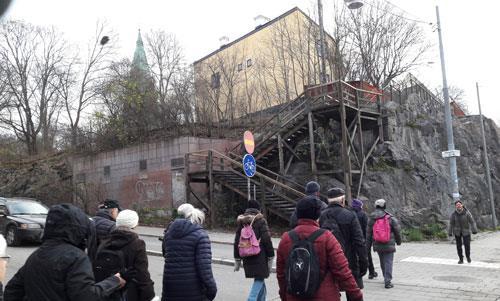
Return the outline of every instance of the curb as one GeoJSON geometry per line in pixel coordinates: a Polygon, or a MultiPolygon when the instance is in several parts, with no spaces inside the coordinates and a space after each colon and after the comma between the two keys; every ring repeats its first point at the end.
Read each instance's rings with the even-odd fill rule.
{"type": "MultiPolygon", "coordinates": [[[[230,266],[234,266],[235,262],[233,259],[217,258],[212,258],[212,263],[214,264],[230,266]]],[[[151,250],[146,250],[147,255],[160,257],[164,257],[163,256],[162,252],[155,251],[151,250]]],[[[276,269],[274,266],[271,271],[272,273],[276,273],[276,269]]]]}

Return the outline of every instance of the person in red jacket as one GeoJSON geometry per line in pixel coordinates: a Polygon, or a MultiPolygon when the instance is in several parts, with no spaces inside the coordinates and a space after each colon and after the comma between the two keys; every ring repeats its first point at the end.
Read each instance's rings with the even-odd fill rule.
{"type": "MultiPolygon", "coordinates": [[[[340,301],[340,291],[345,291],[349,297],[356,301],[363,301],[363,296],[362,292],[358,287],[354,278],[349,268],[348,261],[344,255],[340,245],[332,233],[326,230],[323,234],[314,241],[314,246],[318,259],[319,257],[321,274],[325,275],[322,280],[321,284],[313,298],[306,300],[319,301],[340,301]]],[[[318,219],[322,210],[317,203],[306,197],[297,203],[296,211],[297,211],[298,224],[294,229],[301,239],[308,237],[319,228],[318,219]]],[[[277,252],[277,275],[281,300],[288,301],[297,301],[301,299],[287,292],[287,282],[285,277],[286,263],[293,244],[287,232],[282,235],[277,252]]]]}

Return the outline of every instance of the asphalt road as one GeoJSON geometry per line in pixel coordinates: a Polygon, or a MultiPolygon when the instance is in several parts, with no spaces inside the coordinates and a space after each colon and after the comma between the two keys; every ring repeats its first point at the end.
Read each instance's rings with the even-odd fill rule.
{"type": "MultiPolygon", "coordinates": [[[[233,271],[233,267],[215,264],[212,267],[218,288],[218,292],[216,300],[232,301],[245,300],[252,284],[253,279],[246,279],[242,270],[236,273],[233,271]]],[[[7,277],[7,281],[11,278],[24,263],[28,257],[38,246],[35,245],[9,248],[8,253],[12,256],[8,264],[7,277]]],[[[149,269],[152,278],[155,283],[155,292],[159,295],[161,294],[163,270],[163,257],[153,256],[148,256],[149,262],[149,269]]],[[[274,274],[266,282],[268,293],[268,300],[279,299],[277,294],[278,290],[277,282],[274,274]]],[[[227,258],[232,257],[232,247],[228,245],[213,244],[213,249],[214,257],[229,254],[227,258]]],[[[148,249],[159,251],[161,250],[161,242],[155,238],[144,238],[148,249]]]]}

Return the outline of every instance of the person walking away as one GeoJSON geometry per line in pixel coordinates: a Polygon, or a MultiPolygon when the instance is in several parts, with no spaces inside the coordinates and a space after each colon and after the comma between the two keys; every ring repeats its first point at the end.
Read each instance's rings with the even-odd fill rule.
{"type": "Polygon", "coordinates": [[[386,211],[386,201],[383,199],[379,199],[375,201],[375,211],[370,216],[367,231],[367,246],[373,246],[373,250],[378,253],[381,268],[384,279],[385,288],[388,289],[393,288],[392,279],[392,275],[394,255],[396,251],[396,244],[401,246],[401,232],[399,223],[396,218],[386,211]]]}
{"type": "Polygon", "coordinates": [[[133,230],[138,225],[139,219],[138,214],[132,210],[125,210],[120,211],[116,219],[116,227],[111,233],[109,237],[102,241],[97,251],[96,259],[93,265],[95,278],[99,281],[118,271],[128,271],[132,270],[135,272],[133,281],[129,282],[119,293],[115,295],[113,300],[140,301],[150,301],[155,296],[154,289],[154,283],[151,279],[148,269],[148,261],[145,243],[133,230]]]}
{"type": "Polygon", "coordinates": [[[350,298],[355,301],[363,300],[363,295],[356,282],[349,268],[348,263],[340,245],[333,234],[329,231],[319,228],[318,219],[321,213],[321,208],[317,202],[311,201],[312,196],[306,196],[297,203],[297,211],[298,225],[292,230],[283,234],[277,250],[277,276],[281,300],[292,301],[304,300],[321,301],[340,301],[340,290],[345,291],[350,298]]]}
{"type": "Polygon", "coordinates": [[[470,248],[471,234],[477,234],[477,227],[474,219],[471,213],[463,204],[459,199],[455,203],[455,211],[451,214],[450,219],[449,231],[448,232],[450,237],[454,235],[455,236],[457,252],[459,259],[458,264],[463,264],[463,256],[462,243],[465,247],[465,252],[468,263],[471,263],[470,248]]]}
{"type": "Polygon", "coordinates": [[[84,252],[92,223],[82,210],[70,204],[53,205],[48,212],[41,246],[30,255],[25,263],[8,283],[5,288],[4,297],[6,301],[96,301],[107,300],[111,294],[125,285],[127,276],[117,273],[100,282],[95,282],[91,263],[86,253],[84,252]]]}
{"type": "Polygon", "coordinates": [[[203,212],[188,204],[182,204],[178,209],[179,218],[175,219],[170,225],[164,237],[162,249],[165,259],[163,281],[162,301],[191,301],[214,300],[217,292],[217,287],[213,276],[211,263],[212,257],[210,240],[207,233],[201,226],[205,220],[205,216],[203,212]]]}
{"type": "Polygon", "coordinates": [[[98,246],[101,242],[103,240],[109,236],[116,226],[116,222],[115,222],[119,212],[121,211],[118,201],[111,199],[106,199],[103,204],[99,208],[96,214],[92,219],[94,220],[97,237],[97,244],[98,246]]]}
{"type": "MultiPolygon", "coordinates": [[[[368,215],[364,212],[363,207],[363,203],[361,200],[357,199],[353,199],[351,206],[353,210],[356,214],[362,230],[363,235],[366,242],[366,236],[368,221],[368,215]]],[[[368,278],[371,279],[376,278],[378,275],[376,271],[375,270],[372,258],[371,250],[371,246],[367,245],[368,268],[369,274],[368,278]]]]}
{"type": "MultiPolygon", "coordinates": [[[[305,189],[305,194],[309,196],[313,196],[313,198],[309,198],[318,204],[322,210],[326,209],[327,205],[328,204],[324,201],[322,199],[320,192],[321,187],[320,187],[319,183],[318,183],[314,181],[311,181],[306,184],[305,189]]],[[[290,218],[290,228],[293,229],[297,224],[297,214],[296,209],[295,209],[290,218]]]]}
{"type": "Polygon", "coordinates": [[[266,288],[264,280],[269,277],[274,257],[274,250],[271,239],[267,222],[260,210],[260,205],[255,199],[248,201],[248,207],[243,214],[237,217],[237,229],[234,244],[235,272],[240,269],[242,262],[246,278],[253,278],[254,282],[249,294],[248,301],[266,301],[266,288]]]}
{"type": "Polygon", "coordinates": [[[359,288],[363,290],[363,282],[362,277],[366,274],[368,266],[367,250],[365,241],[362,230],[355,212],[345,208],[345,193],[343,189],[339,188],[332,188],[328,190],[328,197],[329,205],[321,214],[319,221],[320,227],[331,231],[341,245],[349,264],[349,267],[354,277],[359,288]]]}

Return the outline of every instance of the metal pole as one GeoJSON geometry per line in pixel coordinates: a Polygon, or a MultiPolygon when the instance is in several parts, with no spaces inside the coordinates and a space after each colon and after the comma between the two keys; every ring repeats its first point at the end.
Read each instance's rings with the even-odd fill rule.
{"type": "MultiPolygon", "coordinates": [[[[455,149],[454,141],[450,106],[449,99],[449,94],[446,76],[445,62],[443,45],[442,38],[439,10],[438,6],[436,6],[437,26],[438,33],[439,39],[440,53],[442,74],[443,86],[444,105],[445,111],[445,122],[447,135],[448,149],[450,151],[455,149]]],[[[452,196],[454,201],[459,199],[460,195],[459,196],[458,179],[457,174],[456,159],[454,156],[450,156],[449,158],[451,181],[452,179],[452,196]]]]}
{"type": "Polygon", "coordinates": [[[321,67],[320,80],[321,84],[327,83],[326,82],[326,73],[325,52],[325,37],[323,21],[323,12],[322,1],[318,0],[318,13],[320,32],[320,65],[321,63],[320,69],[321,67]]]}
{"type": "Polygon", "coordinates": [[[251,197],[251,188],[250,179],[251,178],[247,177],[247,189],[248,199],[246,200],[250,201],[251,197]]]}
{"type": "Polygon", "coordinates": [[[488,157],[486,141],[483,122],[481,107],[479,89],[478,83],[476,81],[476,86],[477,96],[479,111],[481,130],[483,145],[486,174],[487,178],[489,193],[490,202],[492,214],[492,221],[493,229],[496,229],[497,225],[497,221],[495,209],[495,203],[491,180],[490,170],[488,157]]]}

